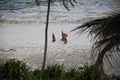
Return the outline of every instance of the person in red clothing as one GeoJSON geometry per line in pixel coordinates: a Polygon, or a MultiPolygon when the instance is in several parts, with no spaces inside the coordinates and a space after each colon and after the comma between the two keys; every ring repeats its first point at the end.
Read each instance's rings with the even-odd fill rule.
{"type": "Polygon", "coordinates": [[[68,41],[67,39],[68,35],[68,34],[63,32],[62,30],[62,39],[60,40],[64,41],[65,45],[68,41]]]}

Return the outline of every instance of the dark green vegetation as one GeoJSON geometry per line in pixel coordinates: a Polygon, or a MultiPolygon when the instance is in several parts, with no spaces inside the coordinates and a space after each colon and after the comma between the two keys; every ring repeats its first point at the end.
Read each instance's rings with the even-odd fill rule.
{"type": "Polygon", "coordinates": [[[26,64],[20,61],[12,59],[13,60],[10,60],[4,64],[1,64],[0,67],[0,80],[33,80],[32,77],[33,79],[32,74],[32,73],[30,69],[30,68],[27,67],[26,64]]]}
{"type": "MultiPolygon", "coordinates": [[[[98,70],[93,66],[86,66],[82,69],[84,70],[78,70],[74,69],[66,70],[64,69],[63,65],[61,65],[57,64],[46,67],[43,71],[43,69],[37,69],[33,71],[29,70],[31,69],[27,67],[26,64],[20,61],[16,60],[12,59],[14,60],[10,60],[5,63],[6,64],[1,64],[0,67],[0,80],[101,80],[100,77],[98,70]]],[[[105,79],[108,80],[110,79],[105,79]]]]}

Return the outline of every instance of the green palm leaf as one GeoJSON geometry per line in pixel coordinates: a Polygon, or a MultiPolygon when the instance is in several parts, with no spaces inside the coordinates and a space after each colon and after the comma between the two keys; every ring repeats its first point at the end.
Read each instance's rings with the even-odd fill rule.
{"type": "Polygon", "coordinates": [[[120,50],[120,27],[119,29],[120,25],[120,13],[118,12],[119,13],[115,13],[112,15],[104,18],[93,20],[89,22],[82,24],[84,25],[79,26],[73,30],[71,31],[80,30],[80,32],[83,32],[81,33],[89,31],[89,35],[90,35],[94,38],[92,38],[94,42],[94,44],[92,48],[93,50],[93,54],[92,54],[96,61],[95,64],[100,65],[98,66],[102,65],[103,61],[103,58],[104,60],[105,56],[110,57],[108,56],[107,56],[108,54],[114,57],[111,57],[108,59],[109,58],[105,59],[108,61],[104,61],[108,64],[110,64],[110,67],[114,67],[112,65],[113,63],[114,62],[109,59],[112,58],[112,60],[115,59],[113,60],[119,64],[116,65],[120,65],[120,63],[118,63],[118,59],[119,61],[120,59],[120,52],[119,54],[120,50]],[[97,60],[96,58],[97,55],[97,60]]]}

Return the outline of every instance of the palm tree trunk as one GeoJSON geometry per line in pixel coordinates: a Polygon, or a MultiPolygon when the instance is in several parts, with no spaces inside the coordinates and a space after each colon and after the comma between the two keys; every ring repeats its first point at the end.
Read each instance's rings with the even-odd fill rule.
{"type": "Polygon", "coordinates": [[[46,68],[45,67],[47,54],[47,50],[48,38],[48,29],[49,19],[50,7],[50,2],[52,1],[48,0],[48,4],[47,13],[46,23],[45,32],[45,42],[44,53],[44,57],[42,65],[42,69],[46,68]]]}

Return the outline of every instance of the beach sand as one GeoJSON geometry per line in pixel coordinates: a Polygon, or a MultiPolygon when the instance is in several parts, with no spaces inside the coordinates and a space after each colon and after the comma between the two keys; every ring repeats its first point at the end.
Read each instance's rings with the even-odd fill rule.
{"type": "MultiPolygon", "coordinates": [[[[0,62],[2,63],[9,59],[16,59],[24,61],[25,63],[33,69],[35,69],[39,67],[41,67],[43,59],[44,49],[44,28],[45,24],[11,24],[7,23],[9,24],[1,24],[0,29],[0,38],[1,36],[0,43],[0,62]]],[[[64,67],[67,68],[77,68],[82,67],[86,64],[90,64],[91,63],[91,59],[90,46],[91,45],[90,40],[87,35],[88,34],[79,35],[79,33],[73,32],[70,31],[75,28],[78,24],[71,24],[67,25],[59,24],[51,24],[49,25],[48,38],[48,46],[47,61],[46,65],[50,65],[58,63],[60,64],[64,64],[64,67]],[[65,43],[61,41],[61,36],[62,30],[68,34],[68,42],[67,44],[63,44],[65,43]],[[52,40],[52,33],[54,32],[56,38],[56,42],[53,43],[52,40]]]]}

